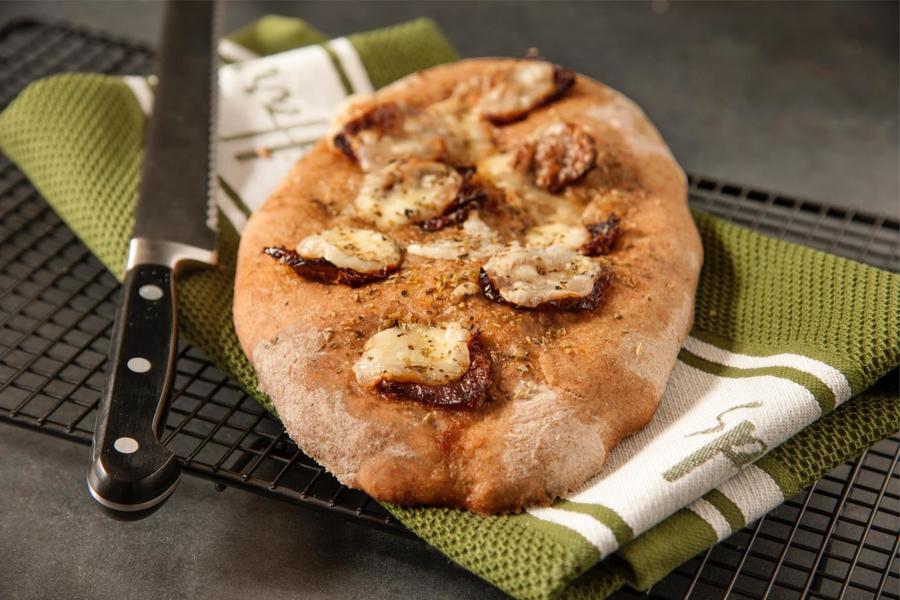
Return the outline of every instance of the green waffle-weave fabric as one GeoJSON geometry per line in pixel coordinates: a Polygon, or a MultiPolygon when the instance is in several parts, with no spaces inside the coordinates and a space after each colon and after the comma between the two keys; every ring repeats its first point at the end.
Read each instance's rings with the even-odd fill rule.
{"type": "MultiPolygon", "coordinates": [[[[695,215],[707,256],[697,297],[695,337],[743,351],[792,351],[827,362],[845,374],[856,397],[826,415],[758,461],[791,494],[897,428],[900,414],[896,385],[864,391],[900,361],[900,284],[896,275],[753,233],[699,212],[695,215]]],[[[25,173],[62,218],[117,277],[122,279],[143,150],[144,115],[130,91],[117,78],[68,73],[31,84],[0,117],[0,147],[25,173]]],[[[482,517],[458,510],[388,507],[402,522],[457,563],[517,598],[603,598],[625,584],[644,588],[716,541],[690,511],[680,510],[603,560],[594,546],[560,526],[525,515],[514,517],[482,517]]],[[[183,276],[178,282],[180,332],[269,409],[272,404],[257,390],[255,376],[236,340],[231,317],[232,285],[238,234],[227,219],[220,217],[220,262],[216,268],[183,276]]],[[[420,20],[376,31],[348,36],[376,88],[416,70],[457,58],[454,50],[431,21],[420,20]]],[[[269,16],[232,34],[231,40],[260,55],[323,42],[326,37],[301,21],[269,16]]]]}
{"type": "Polygon", "coordinates": [[[742,348],[782,346],[825,361],[847,374],[854,392],[859,393],[897,363],[898,323],[897,318],[900,308],[896,276],[858,263],[760,235],[707,215],[695,214],[704,243],[704,269],[697,296],[694,327],[709,336],[741,344],[742,348]]]}

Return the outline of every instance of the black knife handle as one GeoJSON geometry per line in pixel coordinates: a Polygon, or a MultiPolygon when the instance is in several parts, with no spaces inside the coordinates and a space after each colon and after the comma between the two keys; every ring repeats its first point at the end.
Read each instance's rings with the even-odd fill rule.
{"type": "Polygon", "coordinates": [[[106,384],[100,400],[88,479],[89,490],[96,501],[114,516],[129,519],[140,518],[149,514],[173,492],[180,476],[180,469],[174,454],[162,445],[159,438],[160,426],[164,423],[174,367],[176,339],[176,320],[173,270],[167,266],[155,264],[138,264],[128,270],[122,289],[122,295],[115,321],[108,358],[106,384]]]}

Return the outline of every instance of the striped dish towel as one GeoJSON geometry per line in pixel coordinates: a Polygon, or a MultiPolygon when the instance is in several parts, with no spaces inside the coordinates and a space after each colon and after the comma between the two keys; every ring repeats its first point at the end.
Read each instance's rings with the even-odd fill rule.
{"type": "MultiPolygon", "coordinates": [[[[900,282],[896,275],[755,234],[699,212],[695,217],[704,242],[706,261],[698,291],[695,326],[680,355],[656,417],[644,430],[620,444],[601,473],[565,500],[515,516],[487,517],[446,509],[387,507],[407,526],[458,563],[519,599],[561,596],[603,598],[624,584],[645,588],[684,561],[767,512],[826,471],[896,429],[900,417],[895,386],[865,391],[900,361],[900,282]]],[[[431,22],[422,20],[330,41],[301,21],[270,16],[228,37],[219,48],[226,65],[220,72],[219,174],[220,265],[179,280],[179,318],[184,334],[269,409],[234,335],[230,314],[235,252],[247,215],[260,206],[297,158],[326,131],[331,112],[348,94],[371,91],[413,71],[457,58],[453,49],[431,22]]],[[[142,155],[143,127],[153,105],[153,78],[69,74],[33,83],[0,117],[0,144],[65,220],[115,275],[122,276],[142,155]]]]}

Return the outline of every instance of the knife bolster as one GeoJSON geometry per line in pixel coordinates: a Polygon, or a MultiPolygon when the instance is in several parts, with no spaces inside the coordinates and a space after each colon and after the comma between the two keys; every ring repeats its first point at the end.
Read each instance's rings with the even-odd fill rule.
{"type": "Polygon", "coordinates": [[[217,261],[217,251],[168,240],[151,239],[138,237],[130,239],[126,271],[131,271],[136,265],[153,264],[166,266],[176,272],[188,268],[202,266],[214,266],[217,261]]]}

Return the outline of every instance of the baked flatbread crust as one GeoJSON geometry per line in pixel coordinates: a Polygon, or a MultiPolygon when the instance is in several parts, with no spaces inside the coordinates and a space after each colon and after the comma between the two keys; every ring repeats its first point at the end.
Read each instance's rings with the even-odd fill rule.
{"type": "MultiPolygon", "coordinates": [[[[635,103],[600,83],[578,75],[575,85],[561,99],[535,110],[523,120],[497,128],[499,150],[512,149],[538,128],[559,119],[583,126],[596,140],[597,166],[569,188],[586,199],[585,214],[615,212],[623,222],[616,250],[601,259],[616,275],[603,303],[591,312],[528,311],[490,301],[481,292],[462,297],[451,293],[462,281],[478,282],[478,269],[485,259],[435,260],[407,253],[401,271],[384,281],[357,288],[307,281],[262,253],[264,246],[296,247],[298,240],[348,219],[340,213],[355,198],[363,176],[358,166],[323,140],[302,158],[262,208],[253,214],[241,238],[235,288],[234,319],[238,337],[287,430],[300,447],[346,485],[363,490],[382,502],[460,507],[483,513],[516,512],[527,506],[551,502],[598,474],[612,447],[645,425],[653,416],[682,343],[692,324],[695,291],[702,260],[702,245],[686,203],[686,178],[658,133],[635,103]],[[386,398],[357,384],[352,367],[370,336],[397,323],[436,323],[454,321],[477,329],[492,359],[490,399],[477,409],[448,409],[386,398]]],[[[420,108],[448,97],[456,83],[510,66],[507,59],[475,59],[432,68],[399,81],[375,94],[378,101],[398,100],[420,108]]],[[[430,233],[408,225],[388,232],[403,245],[433,241],[453,232],[430,233]]],[[[492,197],[479,216],[509,241],[515,229],[491,210],[492,197]]]]}

